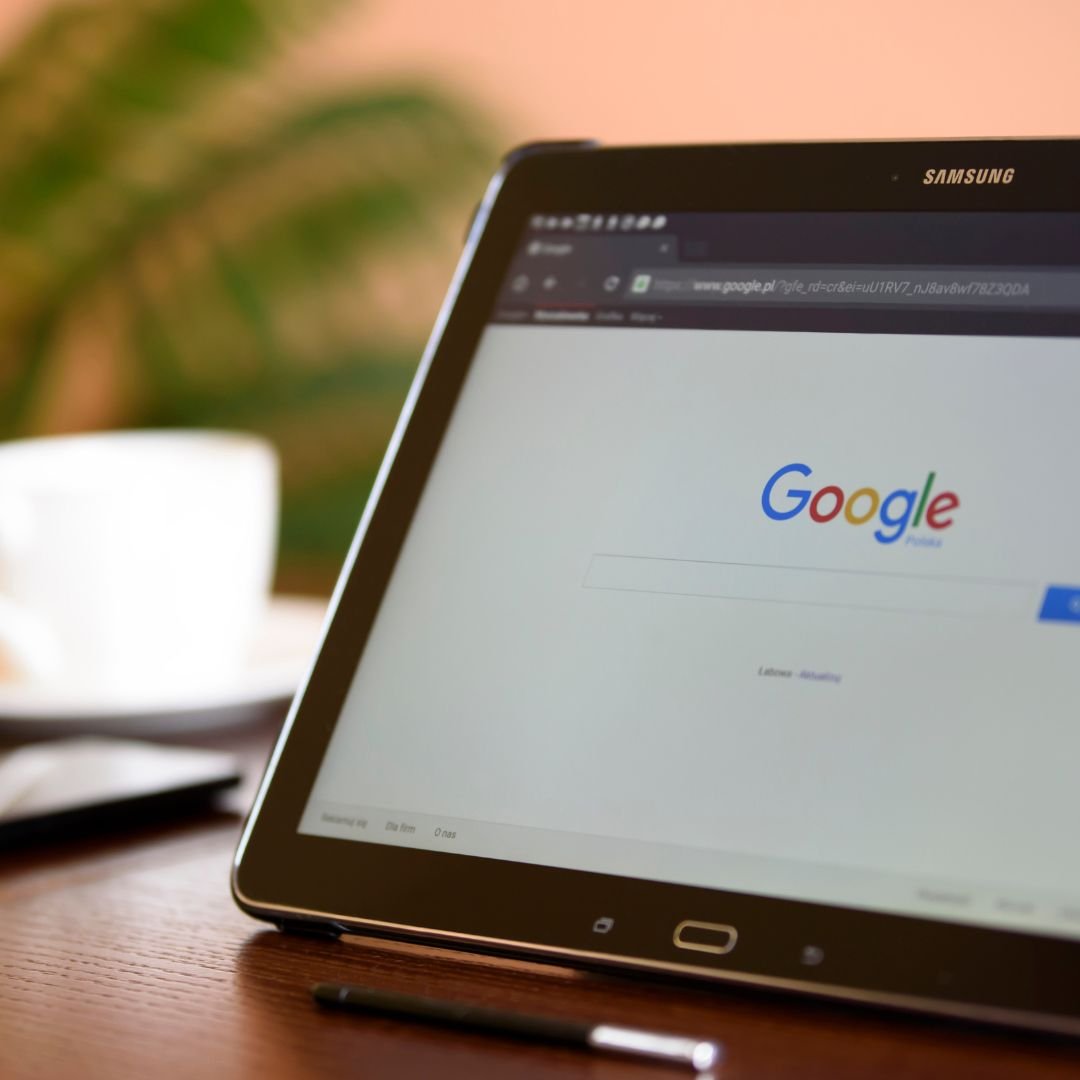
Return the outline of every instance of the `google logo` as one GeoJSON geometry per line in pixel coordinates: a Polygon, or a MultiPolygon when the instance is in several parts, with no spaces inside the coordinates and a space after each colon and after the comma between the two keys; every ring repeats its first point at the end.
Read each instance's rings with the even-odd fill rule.
{"type": "Polygon", "coordinates": [[[790,487],[782,494],[776,492],[777,485],[794,473],[806,478],[812,475],[812,469],[804,464],[792,463],[776,471],[767,481],[761,496],[762,509],[769,518],[779,521],[790,520],[808,508],[811,520],[818,523],[827,523],[842,515],[852,525],[863,525],[876,516],[882,525],[872,533],[879,543],[888,544],[896,542],[909,527],[916,528],[923,523],[932,530],[944,530],[953,524],[951,514],[961,503],[954,492],[941,492],[930,497],[937,473],[929,472],[921,492],[915,489],[897,489],[883,497],[873,487],[860,487],[848,495],[837,485],[827,485],[814,492],[805,488],[790,487]],[[776,498],[784,501],[778,507],[776,498]]]}

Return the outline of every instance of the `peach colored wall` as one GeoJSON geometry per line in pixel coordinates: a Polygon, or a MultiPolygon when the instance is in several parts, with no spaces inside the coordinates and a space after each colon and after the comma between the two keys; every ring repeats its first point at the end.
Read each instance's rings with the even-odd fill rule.
{"type": "MultiPolygon", "coordinates": [[[[1080,0],[744,0],[531,0],[369,0],[346,9],[296,60],[306,77],[365,79],[411,71],[444,81],[486,108],[507,144],[533,138],[590,135],[612,142],[834,137],[866,137],[1013,134],[1080,134],[1080,0]]],[[[39,5],[42,0],[1,0],[0,43],[39,5]]]]}
{"type": "Polygon", "coordinates": [[[611,142],[1016,134],[1080,134],[1080,0],[667,0],[384,0],[349,20],[347,32],[327,36],[327,53],[344,66],[354,57],[361,71],[411,65],[443,72],[483,101],[499,105],[511,140],[588,134],[611,142]]]}

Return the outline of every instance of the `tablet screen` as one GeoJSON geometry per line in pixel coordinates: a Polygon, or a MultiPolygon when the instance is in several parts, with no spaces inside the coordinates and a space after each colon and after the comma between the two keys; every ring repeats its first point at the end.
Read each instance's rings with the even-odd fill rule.
{"type": "Polygon", "coordinates": [[[534,216],[511,260],[300,823],[302,832],[1080,938],[1077,664],[1080,659],[1080,510],[1076,501],[1080,383],[1080,280],[1074,216],[992,214],[671,214],[534,216]]]}

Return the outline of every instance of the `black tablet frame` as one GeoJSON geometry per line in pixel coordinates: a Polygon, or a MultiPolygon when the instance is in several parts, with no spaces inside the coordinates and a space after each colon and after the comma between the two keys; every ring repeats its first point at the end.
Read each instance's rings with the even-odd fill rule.
{"type": "Polygon", "coordinates": [[[510,156],[485,193],[469,233],[466,247],[377,478],[333,599],[321,649],[283,727],[237,851],[232,878],[234,897],[245,911],[283,926],[418,939],[573,963],[708,977],[1080,1035],[1080,941],[431,851],[302,835],[297,826],[406,532],[511,254],[530,213],[662,211],[1080,211],[1080,140],[965,140],[945,141],[597,149],[585,143],[526,148],[510,156]],[[737,927],[737,946],[724,954],[684,951],[673,943],[673,930],[686,918],[737,927]],[[925,184],[926,169],[1014,169],[1009,184],[925,184]],[[598,936],[592,925],[600,915],[615,919],[613,931],[598,936]],[[807,967],[805,947],[821,949],[821,964],[807,967]]]}

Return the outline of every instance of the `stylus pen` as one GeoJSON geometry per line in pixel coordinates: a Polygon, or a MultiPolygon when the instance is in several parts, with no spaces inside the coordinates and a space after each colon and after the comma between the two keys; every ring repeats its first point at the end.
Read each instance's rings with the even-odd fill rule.
{"type": "Polygon", "coordinates": [[[401,1017],[496,1033],[543,1042],[576,1046],[598,1051],[643,1057],[691,1067],[699,1071],[709,1070],[723,1059],[723,1046],[714,1042],[607,1024],[595,1024],[563,1020],[354,985],[319,983],[311,989],[315,1000],[324,1005],[401,1017]]]}

